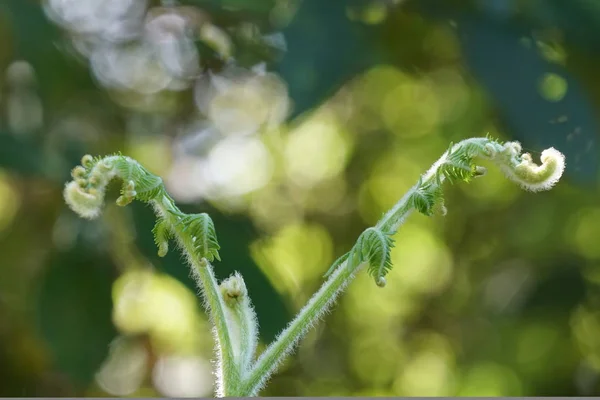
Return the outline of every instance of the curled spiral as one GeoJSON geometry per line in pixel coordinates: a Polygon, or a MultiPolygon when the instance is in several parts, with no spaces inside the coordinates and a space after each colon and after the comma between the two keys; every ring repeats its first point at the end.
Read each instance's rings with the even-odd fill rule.
{"type": "MultiPolygon", "coordinates": [[[[542,191],[551,189],[558,181],[564,172],[566,165],[564,155],[554,148],[548,148],[542,152],[540,159],[541,165],[536,164],[529,153],[522,154],[519,161],[514,161],[507,165],[500,162],[501,169],[509,179],[520,185],[523,189],[534,192],[542,191]]],[[[506,149],[511,153],[520,150],[520,144],[517,149],[513,142],[513,146],[506,149]]],[[[500,160],[504,160],[501,156],[500,160]]]]}
{"type": "Polygon", "coordinates": [[[83,218],[93,219],[99,216],[104,201],[105,191],[109,182],[116,174],[111,163],[102,161],[100,162],[95,161],[91,156],[87,155],[82,158],[81,165],[74,168],[71,173],[73,180],[67,183],[64,190],[64,197],[67,204],[71,209],[83,218]]]}
{"type": "Polygon", "coordinates": [[[84,218],[93,219],[99,216],[104,201],[106,188],[108,184],[113,178],[117,177],[123,180],[121,193],[116,202],[119,206],[124,206],[136,199],[148,202],[156,198],[163,193],[162,179],[150,173],[135,160],[121,155],[115,155],[95,160],[91,155],[85,155],[81,161],[81,165],[74,168],[71,173],[73,180],[67,183],[64,190],[64,197],[67,204],[72,210],[84,218]]]}

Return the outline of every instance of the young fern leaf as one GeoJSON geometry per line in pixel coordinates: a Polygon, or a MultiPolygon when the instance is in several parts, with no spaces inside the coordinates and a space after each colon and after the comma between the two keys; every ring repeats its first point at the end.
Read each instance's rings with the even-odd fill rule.
{"type": "Polygon", "coordinates": [[[382,288],[386,285],[385,275],[392,269],[391,255],[391,250],[394,246],[393,240],[390,235],[375,227],[370,227],[361,234],[350,256],[351,260],[357,254],[359,263],[368,262],[368,273],[374,277],[376,284],[382,288]]]}
{"type": "Polygon", "coordinates": [[[434,207],[436,203],[441,197],[441,191],[436,183],[423,184],[422,178],[421,178],[409,197],[408,203],[416,210],[427,216],[431,216],[434,211],[434,207]]]}
{"type": "Polygon", "coordinates": [[[440,165],[435,175],[438,186],[441,186],[443,180],[446,179],[452,184],[458,181],[469,182],[472,178],[483,175],[483,170],[474,163],[474,157],[483,151],[483,148],[477,144],[472,144],[468,143],[464,148],[456,149],[451,145],[446,154],[446,157],[440,165]]]}
{"type": "Polygon", "coordinates": [[[205,213],[201,213],[182,216],[178,222],[177,226],[181,228],[183,232],[187,232],[191,237],[196,254],[198,258],[205,258],[212,262],[215,258],[220,261],[219,251],[220,247],[217,241],[215,228],[212,219],[205,213]]]}
{"type": "Polygon", "coordinates": [[[167,254],[169,247],[168,242],[172,235],[167,221],[163,218],[159,217],[152,231],[154,238],[155,243],[158,248],[158,253],[159,257],[163,257],[167,254]]]}
{"type": "Polygon", "coordinates": [[[472,160],[464,155],[457,153],[455,153],[448,157],[448,158],[440,167],[438,177],[444,176],[450,183],[454,183],[456,181],[460,181],[469,182],[475,175],[475,166],[472,160]]]}
{"type": "Polygon", "coordinates": [[[376,284],[381,287],[386,285],[385,276],[392,266],[391,259],[391,250],[394,246],[393,240],[390,235],[385,233],[379,229],[371,227],[363,231],[352,250],[339,257],[332,265],[323,277],[328,277],[337,267],[346,261],[351,264],[355,262],[358,264],[366,262],[369,264],[368,273],[374,277],[376,284]]]}
{"type": "MultiPolygon", "coordinates": [[[[134,195],[135,199],[145,202],[148,202],[155,199],[163,193],[163,182],[161,178],[153,174],[148,171],[138,163],[128,162],[127,158],[121,155],[119,162],[114,163],[117,170],[117,175],[131,186],[129,190],[134,191],[134,195]]],[[[128,196],[127,192],[123,190],[122,192],[122,196],[128,196]]]]}

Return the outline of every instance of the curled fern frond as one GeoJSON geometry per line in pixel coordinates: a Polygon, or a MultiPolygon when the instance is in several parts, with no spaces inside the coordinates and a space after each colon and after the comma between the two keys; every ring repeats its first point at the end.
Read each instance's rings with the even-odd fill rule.
{"type": "Polygon", "coordinates": [[[508,157],[506,154],[497,161],[506,176],[518,184],[524,189],[534,192],[548,190],[556,184],[564,172],[565,166],[565,159],[564,155],[554,148],[550,148],[543,151],[540,158],[542,164],[538,165],[534,162],[530,154],[526,153],[520,156],[515,156],[509,152],[508,157]]]}
{"type": "MultiPolygon", "coordinates": [[[[433,215],[436,210],[440,210],[443,215],[446,211],[443,200],[442,185],[445,181],[454,182],[459,181],[468,182],[477,177],[485,175],[486,169],[476,164],[475,159],[481,158],[490,160],[500,167],[507,177],[517,183],[526,190],[535,191],[550,189],[559,179],[563,174],[565,166],[564,155],[552,148],[543,151],[541,157],[542,165],[535,164],[529,154],[522,154],[521,145],[517,142],[510,142],[502,143],[489,137],[467,139],[451,146],[429,170],[419,178],[418,182],[393,208],[389,210],[377,224],[375,228],[390,235],[396,232],[399,227],[414,209],[427,216],[433,215]]],[[[329,271],[327,275],[331,274],[342,262],[336,262],[329,271]]],[[[363,249],[357,244],[348,257],[354,257],[357,248],[363,249]]],[[[392,265],[385,263],[386,267],[378,270],[386,272],[392,265]]],[[[359,243],[365,239],[361,236],[359,243]]],[[[385,275],[379,272],[378,277],[385,275]]],[[[378,243],[384,243],[379,238],[378,243]]]]}
{"type": "Polygon", "coordinates": [[[95,218],[100,214],[104,199],[106,188],[109,182],[116,177],[122,180],[121,194],[115,203],[123,207],[136,199],[146,202],[150,202],[159,198],[165,193],[161,178],[149,172],[135,160],[121,155],[114,155],[103,158],[94,158],[87,155],[82,158],[82,165],[74,168],[72,172],[73,181],[67,183],[64,192],[64,196],[68,205],[82,217],[91,219],[95,218]]]}
{"type": "Polygon", "coordinates": [[[189,243],[198,259],[205,258],[211,262],[215,259],[220,260],[218,252],[219,247],[213,222],[206,213],[187,215],[180,212],[166,192],[161,178],[151,173],[136,161],[128,157],[118,154],[101,158],[94,158],[88,155],[82,157],[82,165],[73,169],[72,174],[74,180],[66,184],[64,195],[67,204],[82,217],[91,219],[97,217],[100,213],[108,183],[114,178],[118,178],[122,180],[121,194],[116,201],[118,205],[124,206],[136,199],[153,205],[158,212],[159,218],[153,230],[155,241],[158,247],[158,255],[163,256],[168,252],[168,241],[175,228],[182,233],[186,232],[189,243]]]}
{"type": "MultiPolygon", "coordinates": [[[[234,342],[239,334],[255,336],[254,315],[248,307],[244,307],[241,314],[234,317],[244,322],[243,329],[236,330],[231,319],[227,320],[225,316],[231,314],[219,289],[210,261],[219,260],[219,246],[213,222],[206,213],[188,215],[181,212],[166,191],[161,178],[151,173],[136,161],[128,157],[118,154],[100,158],[94,158],[88,155],[82,158],[81,166],[75,167],[72,172],[73,181],[66,184],[64,191],[65,201],[70,208],[82,217],[92,219],[99,215],[104,201],[107,186],[112,179],[117,178],[122,181],[120,195],[115,202],[121,207],[137,200],[150,204],[157,215],[158,219],[152,231],[158,250],[158,255],[162,257],[167,254],[171,237],[176,240],[190,265],[192,273],[205,300],[205,304],[211,320],[214,324],[214,331],[217,348],[217,395],[235,395],[240,385],[240,378],[253,354],[253,348],[245,349],[243,362],[235,355],[234,342]]],[[[244,304],[250,304],[248,299],[244,304]]]]}

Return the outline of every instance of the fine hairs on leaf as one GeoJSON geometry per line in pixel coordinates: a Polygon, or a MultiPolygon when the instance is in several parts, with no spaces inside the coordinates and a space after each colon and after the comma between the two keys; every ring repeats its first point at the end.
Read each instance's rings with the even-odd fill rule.
{"type": "Polygon", "coordinates": [[[122,207],[136,200],[150,204],[158,217],[153,232],[159,256],[165,256],[169,249],[169,241],[173,240],[185,256],[198,287],[213,328],[216,358],[215,366],[216,386],[215,394],[219,397],[232,396],[239,397],[257,395],[284,359],[312,326],[328,311],[338,297],[361,269],[365,268],[379,287],[386,286],[386,276],[392,268],[391,253],[394,243],[392,237],[414,209],[428,217],[438,210],[445,214],[442,185],[446,181],[452,183],[469,182],[474,178],[485,175],[485,169],[475,164],[477,158],[491,160],[511,180],[526,190],[534,192],[551,189],[562,176],[565,166],[564,156],[554,148],[544,150],[541,155],[541,164],[537,165],[529,154],[522,154],[519,142],[502,143],[489,137],[467,139],[452,145],[399,201],[372,227],[367,228],[349,251],[337,259],[325,274],[326,280],[295,317],[257,359],[255,355],[258,341],[258,324],[249,294],[241,274],[237,272],[220,283],[215,278],[211,261],[220,261],[219,246],[213,221],[207,213],[187,214],[180,211],[166,191],[161,178],[152,174],[136,161],[120,154],[97,158],[86,155],[72,173],[73,180],[67,183],[64,190],[65,203],[83,218],[93,219],[100,215],[108,183],[116,177],[122,181],[121,194],[115,202],[122,207]]]}

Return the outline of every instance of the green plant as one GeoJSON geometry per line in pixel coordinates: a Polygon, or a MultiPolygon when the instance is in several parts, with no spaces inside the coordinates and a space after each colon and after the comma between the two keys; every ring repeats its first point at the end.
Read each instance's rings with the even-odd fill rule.
{"type": "Polygon", "coordinates": [[[123,206],[136,199],[149,203],[156,212],[158,220],[153,231],[159,255],[163,256],[167,253],[169,240],[173,239],[185,255],[204,298],[207,310],[213,326],[217,352],[217,396],[252,396],[258,393],[283,359],[292,351],[295,345],[320,318],[359,271],[365,267],[378,286],[385,286],[385,276],[392,267],[390,255],[393,244],[392,236],[413,210],[432,216],[436,209],[445,213],[441,188],[443,181],[467,181],[485,174],[485,169],[473,163],[476,157],[491,160],[505,173],[506,177],[527,190],[538,191],[550,189],[561,177],[565,166],[564,156],[552,147],[541,153],[541,165],[536,165],[529,154],[521,154],[521,145],[516,142],[501,143],[489,138],[471,138],[452,145],[441,157],[376,225],[365,230],[350,251],[338,259],[325,274],[327,279],[291,322],[257,359],[255,354],[258,337],[257,320],[242,276],[238,272],[219,284],[214,275],[211,262],[219,259],[219,248],[212,220],[206,213],[188,215],[181,212],[166,191],[160,178],[150,173],[136,161],[126,156],[114,155],[95,159],[88,155],[83,157],[82,164],[72,171],[73,180],[66,185],[64,194],[67,204],[82,217],[91,219],[99,216],[108,183],[114,178],[122,179],[123,184],[117,204],[123,206]]]}

